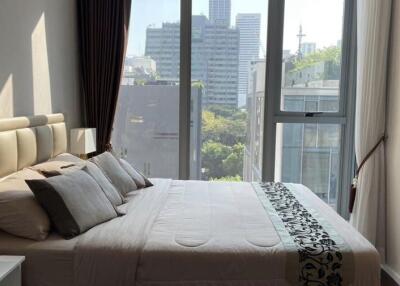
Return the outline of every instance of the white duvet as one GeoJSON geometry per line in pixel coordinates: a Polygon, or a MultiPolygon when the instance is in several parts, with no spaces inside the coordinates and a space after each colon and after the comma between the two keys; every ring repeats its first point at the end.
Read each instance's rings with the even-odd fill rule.
{"type": "MultiPolygon", "coordinates": [[[[113,286],[204,285],[296,285],[297,252],[287,248],[275,223],[278,217],[272,217],[266,210],[251,183],[235,183],[159,180],[155,180],[155,186],[132,194],[126,208],[127,214],[104,224],[97,226],[81,236],[75,249],[74,274],[76,286],[113,286]]],[[[380,270],[378,254],[372,246],[346,222],[309,190],[301,185],[285,184],[311,212],[325,220],[332,230],[337,232],[349,248],[346,263],[343,267],[343,285],[372,286],[380,286],[380,270]]]]}

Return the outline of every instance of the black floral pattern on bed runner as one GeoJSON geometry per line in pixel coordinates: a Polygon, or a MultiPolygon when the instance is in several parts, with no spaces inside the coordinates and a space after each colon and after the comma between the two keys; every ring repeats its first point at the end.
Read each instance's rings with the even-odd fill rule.
{"type": "Polygon", "coordinates": [[[342,285],[342,280],[341,270],[343,257],[338,246],[335,242],[318,222],[286,187],[281,183],[263,183],[261,186],[278,215],[283,222],[286,229],[293,239],[298,251],[299,257],[299,285],[316,286],[325,286],[342,285]]]}

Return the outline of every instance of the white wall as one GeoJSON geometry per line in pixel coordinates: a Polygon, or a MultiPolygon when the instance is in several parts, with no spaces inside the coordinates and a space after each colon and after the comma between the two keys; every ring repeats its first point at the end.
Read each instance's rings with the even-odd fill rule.
{"type": "Polygon", "coordinates": [[[70,0],[0,0],[0,118],[61,112],[65,114],[69,127],[75,127],[80,125],[78,64],[78,46],[76,1],[70,0]]]}
{"type": "Polygon", "coordinates": [[[389,61],[389,68],[388,111],[387,124],[388,140],[386,145],[387,177],[387,265],[389,274],[400,283],[400,1],[393,1],[391,43],[391,53],[389,61]]]}

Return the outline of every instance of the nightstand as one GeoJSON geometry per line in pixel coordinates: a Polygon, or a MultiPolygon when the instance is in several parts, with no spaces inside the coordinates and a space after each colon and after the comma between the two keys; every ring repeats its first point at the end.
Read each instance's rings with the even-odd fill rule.
{"type": "Polygon", "coordinates": [[[21,265],[25,258],[24,256],[5,256],[1,255],[0,258],[0,286],[21,286],[21,265]]]}

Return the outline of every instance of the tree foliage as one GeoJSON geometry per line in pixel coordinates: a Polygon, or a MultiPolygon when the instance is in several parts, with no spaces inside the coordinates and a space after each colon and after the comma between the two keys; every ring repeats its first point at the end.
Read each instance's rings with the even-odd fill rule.
{"type": "Polygon", "coordinates": [[[244,144],[246,133],[246,112],[235,108],[220,106],[211,106],[203,111],[202,122],[202,137],[203,141],[202,152],[202,165],[204,169],[203,179],[226,180],[237,180],[242,178],[243,168],[244,144]]]}
{"type": "Polygon", "coordinates": [[[218,107],[214,107],[203,111],[202,128],[203,142],[211,141],[220,142],[226,145],[230,146],[234,145],[238,143],[244,143],[246,134],[246,113],[237,109],[233,109],[218,107]]]}
{"type": "Polygon", "coordinates": [[[216,181],[221,181],[234,182],[238,182],[242,181],[242,177],[239,175],[235,175],[237,176],[229,176],[218,178],[212,178],[209,180],[216,181]]]}
{"type": "Polygon", "coordinates": [[[319,63],[324,62],[328,62],[335,65],[340,65],[341,59],[341,50],[340,48],[335,46],[331,46],[317,51],[308,55],[301,59],[296,59],[294,62],[294,69],[290,71],[293,72],[297,72],[309,67],[311,67],[319,63]]]}

